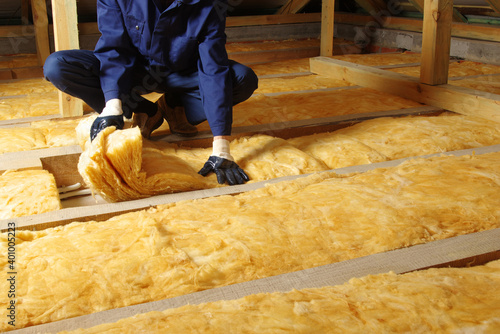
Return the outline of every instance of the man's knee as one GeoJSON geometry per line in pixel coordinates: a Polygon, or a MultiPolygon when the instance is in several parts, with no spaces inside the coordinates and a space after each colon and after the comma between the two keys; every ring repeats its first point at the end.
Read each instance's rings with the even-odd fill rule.
{"type": "Polygon", "coordinates": [[[49,55],[44,64],[43,68],[43,72],[45,79],[55,84],[61,81],[62,77],[61,75],[64,62],[62,56],[61,52],[56,52],[49,55]]]}
{"type": "Polygon", "coordinates": [[[234,63],[232,67],[234,75],[233,79],[233,83],[234,103],[239,103],[249,98],[258,87],[258,78],[254,71],[250,68],[244,65],[238,63],[234,63]]]}

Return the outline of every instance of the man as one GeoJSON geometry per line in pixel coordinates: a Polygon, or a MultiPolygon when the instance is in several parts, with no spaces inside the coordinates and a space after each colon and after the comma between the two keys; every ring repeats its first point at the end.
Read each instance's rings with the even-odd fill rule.
{"type": "Polygon", "coordinates": [[[240,184],[248,181],[248,176],[234,161],[229,149],[229,140],[232,124],[232,106],[249,98],[257,87],[258,81],[254,72],[249,68],[228,59],[225,47],[225,10],[228,0],[97,0],[98,27],[102,34],[94,51],[80,50],[59,51],[50,55],[44,66],[44,74],[47,80],[66,93],[80,98],[100,114],[92,125],[90,135],[92,141],[102,129],[111,126],[122,129],[124,125],[123,117],[131,118],[134,113],[138,117],[143,136],[147,137],[166,119],[172,132],[184,136],[196,135],[197,130],[194,126],[208,119],[213,136],[213,152],[199,173],[204,176],[215,172],[219,183],[240,184]],[[150,92],[166,93],[157,103],[151,102],[141,96],[150,92]]]}

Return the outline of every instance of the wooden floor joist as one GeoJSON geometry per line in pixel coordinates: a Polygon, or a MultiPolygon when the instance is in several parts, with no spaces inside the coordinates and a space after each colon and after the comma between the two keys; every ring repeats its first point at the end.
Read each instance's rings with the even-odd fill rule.
{"type": "Polygon", "coordinates": [[[495,121],[500,122],[500,95],[483,92],[472,89],[455,86],[448,84],[432,86],[420,83],[419,79],[414,77],[402,74],[390,72],[375,68],[351,63],[325,57],[311,58],[310,63],[311,72],[365,87],[371,88],[377,90],[448,110],[467,115],[475,115],[495,121]]]}

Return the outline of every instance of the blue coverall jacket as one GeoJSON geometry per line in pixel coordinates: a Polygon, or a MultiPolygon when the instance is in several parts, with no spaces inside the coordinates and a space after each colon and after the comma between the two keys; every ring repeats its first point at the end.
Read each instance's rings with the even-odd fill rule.
{"type": "Polygon", "coordinates": [[[96,46],[94,53],[101,63],[100,82],[106,101],[130,93],[134,66],[160,66],[170,72],[180,72],[192,69],[198,70],[200,92],[205,114],[214,135],[230,135],[232,121],[232,86],[227,53],[225,47],[226,40],[225,29],[225,10],[228,0],[174,0],[167,9],[162,8],[161,0],[97,0],[98,27],[102,34],[96,46]]]}

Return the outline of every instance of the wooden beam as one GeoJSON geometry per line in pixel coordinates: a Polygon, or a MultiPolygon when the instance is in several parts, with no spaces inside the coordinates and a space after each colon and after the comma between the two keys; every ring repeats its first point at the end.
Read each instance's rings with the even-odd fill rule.
{"type": "Polygon", "coordinates": [[[453,5],[452,0],[425,0],[422,45],[422,55],[420,79],[422,83],[432,85],[443,84],[447,83],[449,63],[451,39],[451,31],[452,13],[453,5]]]}
{"type": "MultiPolygon", "coordinates": [[[[453,7],[453,21],[467,23],[467,19],[462,15],[458,9],[453,7]]],[[[424,0],[409,0],[409,4],[410,2],[414,8],[417,9],[420,13],[424,13],[424,0]]]]}
{"type": "Polygon", "coordinates": [[[351,83],[357,85],[367,87],[406,98],[411,100],[467,115],[473,115],[500,122],[500,95],[488,93],[466,88],[454,86],[446,84],[442,85],[432,86],[420,83],[419,79],[406,75],[387,71],[379,69],[324,57],[317,57],[310,60],[310,65],[311,72],[351,83]]]}
{"type": "MultiPolygon", "coordinates": [[[[309,13],[305,14],[295,14],[275,15],[232,17],[228,17],[226,24],[227,27],[233,27],[263,25],[270,25],[290,23],[312,23],[321,21],[321,13],[309,13]]],[[[487,41],[500,42],[500,34],[498,34],[498,27],[491,25],[468,24],[462,23],[452,23],[452,36],[457,37],[487,41]]],[[[422,32],[423,21],[420,19],[416,19],[393,16],[389,20],[385,20],[383,27],[388,29],[403,30],[418,32],[422,32]]],[[[364,26],[370,22],[374,22],[374,18],[369,15],[335,12],[335,22],[344,24],[359,25],[364,26]]],[[[34,36],[33,29],[28,29],[20,25],[12,25],[10,26],[0,26],[0,38],[23,37],[29,37],[34,36]]],[[[89,23],[80,23],[79,27],[81,35],[95,34],[99,34],[96,22],[89,23]]]]}
{"type": "Polygon", "coordinates": [[[323,56],[332,56],[333,54],[334,25],[335,0],[323,0],[322,3],[321,29],[321,37],[320,54],[323,56]]]}
{"type": "Polygon", "coordinates": [[[38,59],[40,65],[44,65],[45,61],[50,54],[50,48],[48,26],[49,28],[48,21],[46,3],[44,0],[31,0],[31,4],[33,15],[33,19],[34,25],[38,59]]]}
{"type": "MultiPolygon", "coordinates": [[[[376,0],[355,0],[356,3],[368,13],[373,17],[378,16],[379,13],[385,13],[387,7],[384,1],[376,0]]],[[[388,11],[387,14],[391,14],[388,11]]]]}
{"type": "Polygon", "coordinates": [[[29,25],[29,14],[30,0],[21,0],[21,21],[22,25],[29,25]]]}
{"type": "MultiPolygon", "coordinates": [[[[459,23],[452,23],[452,36],[457,37],[471,39],[475,39],[487,41],[500,42],[500,34],[498,34],[499,27],[488,25],[483,25],[459,23]]],[[[421,19],[413,19],[394,16],[387,20],[383,23],[383,28],[398,30],[402,30],[418,32],[422,32],[423,22],[421,19]]],[[[335,22],[339,23],[365,26],[371,22],[375,21],[374,18],[368,15],[344,13],[335,13],[335,22]]]]}
{"type": "Polygon", "coordinates": [[[490,6],[496,13],[500,13],[500,0],[486,0],[490,6]]]}
{"type": "Polygon", "coordinates": [[[276,14],[295,14],[297,13],[305,7],[311,0],[288,0],[288,2],[281,7],[276,14]]]}
{"type": "MultiPolygon", "coordinates": [[[[55,47],[56,51],[62,50],[79,49],[79,41],[76,0],[52,0],[52,4],[55,47]]],[[[83,115],[83,102],[79,99],[73,97],[69,95],[59,92],[59,100],[60,112],[63,117],[78,116],[83,115]]]]}

